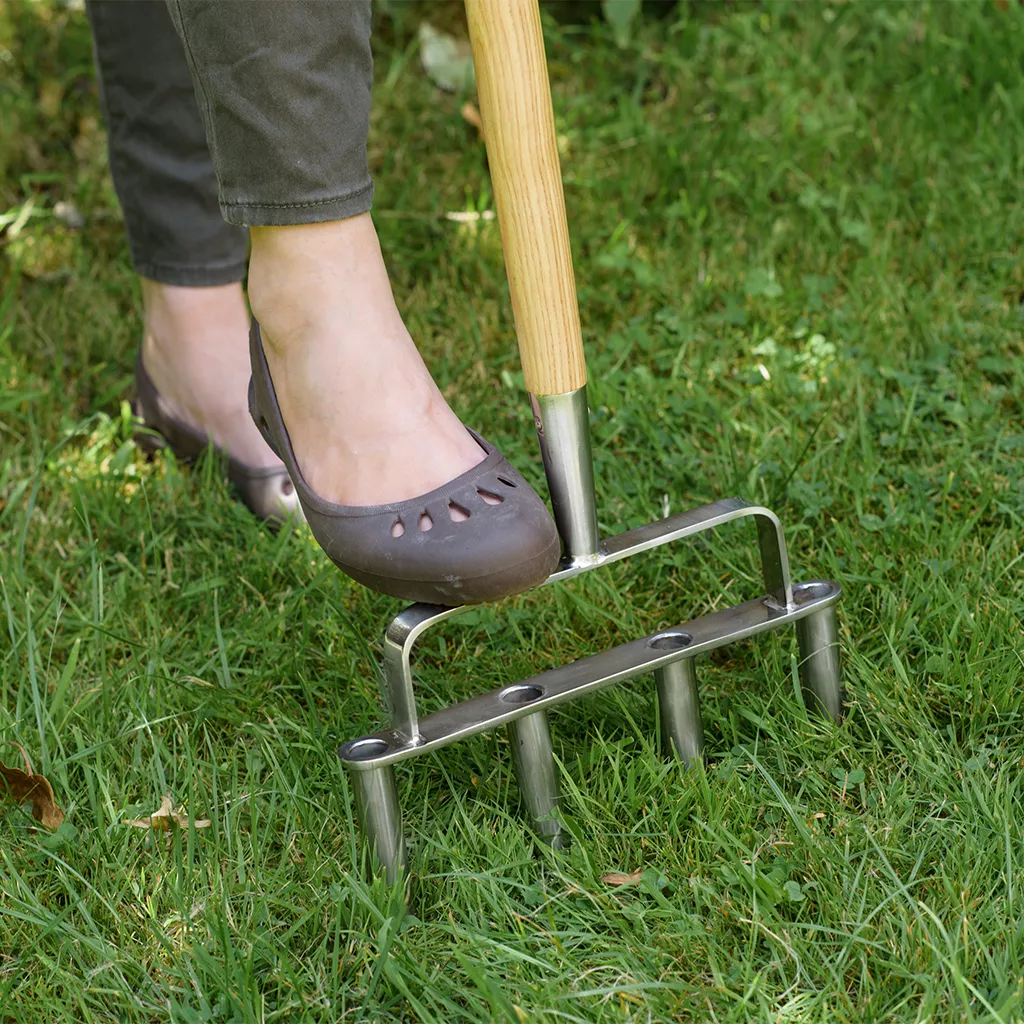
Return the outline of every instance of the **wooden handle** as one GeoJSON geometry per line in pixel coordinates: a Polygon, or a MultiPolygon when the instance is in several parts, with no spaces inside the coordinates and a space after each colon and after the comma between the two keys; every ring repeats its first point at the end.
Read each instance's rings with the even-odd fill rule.
{"type": "Polygon", "coordinates": [[[587,379],[538,0],[465,0],[487,151],[526,386],[535,395],[562,394],[582,387],[587,379]]]}

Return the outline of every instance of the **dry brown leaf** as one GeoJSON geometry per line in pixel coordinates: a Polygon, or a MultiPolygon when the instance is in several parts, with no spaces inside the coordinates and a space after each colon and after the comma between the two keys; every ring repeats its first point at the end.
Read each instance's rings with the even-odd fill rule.
{"type": "Polygon", "coordinates": [[[608,873],[601,876],[600,881],[613,886],[619,886],[639,883],[643,874],[642,869],[629,874],[614,872],[608,873]]]}
{"type": "Polygon", "coordinates": [[[53,791],[49,781],[43,776],[32,772],[30,763],[26,753],[20,745],[11,743],[20,751],[25,764],[25,770],[9,767],[0,762],[0,795],[4,795],[19,805],[31,800],[33,817],[47,828],[56,829],[64,822],[64,813],[55,802],[53,791]]]}
{"type": "Polygon", "coordinates": [[[482,139],[484,135],[484,128],[481,115],[477,107],[472,102],[465,102],[461,108],[461,115],[465,121],[474,126],[477,130],[482,139]]]}
{"type": "MultiPolygon", "coordinates": [[[[160,808],[148,817],[135,820],[125,820],[125,824],[138,828],[169,831],[176,826],[187,828],[190,822],[188,816],[174,809],[173,800],[168,794],[162,797],[160,808]]],[[[198,829],[211,826],[211,820],[207,819],[192,820],[194,827],[198,829]]]]}

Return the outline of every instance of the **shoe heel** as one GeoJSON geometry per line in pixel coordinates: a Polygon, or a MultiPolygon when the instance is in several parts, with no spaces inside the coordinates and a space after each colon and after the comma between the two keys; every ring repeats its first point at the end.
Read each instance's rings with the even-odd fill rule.
{"type": "Polygon", "coordinates": [[[137,400],[133,399],[131,409],[133,417],[140,422],[136,424],[133,430],[133,440],[136,446],[143,454],[148,461],[152,460],[158,452],[168,447],[166,440],[156,429],[147,425],[143,409],[137,400]]]}
{"type": "Polygon", "coordinates": [[[269,431],[265,419],[259,410],[256,398],[254,381],[251,376],[248,387],[248,407],[250,415],[259,432],[268,446],[280,460],[282,457],[269,431]]]}
{"type": "Polygon", "coordinates": [[[152,460],[158,452],[168,448],[166,441],[150,428],[144,427],[133,430],[133,440],[136,446],[143,454],[147,460],[152,460]]]}

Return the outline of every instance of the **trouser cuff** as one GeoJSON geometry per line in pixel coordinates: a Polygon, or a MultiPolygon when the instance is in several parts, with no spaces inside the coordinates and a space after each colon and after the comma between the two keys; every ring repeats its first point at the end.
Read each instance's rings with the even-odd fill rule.
{"type": "Polygon", "coordinates": [[[221,201],[220,207],[223,218],[230,224],[253,226],[287,226],[343,220],[368,212],[372,207],[373,183],[369,182],[355,193],[310,202],[281,204],[228,203],[221,201]]]}
{"type": "Polygon", "coordinates": [[[228,264],[197,266],[189,266],[133,260],[134,270],[142,277],[167,285],[186,287],[211,287],[239,282],[243,280],[246,274],[247,264],[245,260],[228,264]]]}

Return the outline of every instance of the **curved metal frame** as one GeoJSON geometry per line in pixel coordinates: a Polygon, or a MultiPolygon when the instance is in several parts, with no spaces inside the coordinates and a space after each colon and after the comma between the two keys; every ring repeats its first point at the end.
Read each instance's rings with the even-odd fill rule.
{"type": "MultiPolygon", "coordinates": [[[[766,595],[781,608],[792,608],[793,596],[786,545],[780,519],[766,507],[747,503],[738,498],[726,498],[623,533],[604,541],[595,557],[582,562],[567,557],[543,585],[567,579],[634,555],[749,516],[756,518],[766,595]]],[[[406,608],[393,619],[385,634],[383,656],[383,692],[394,730],[416,745],[420,735],[411,663],[412,651],[418,639],[434,625],[469,610],[471,606],[447,607],[419,603],[406,608]]]]}

